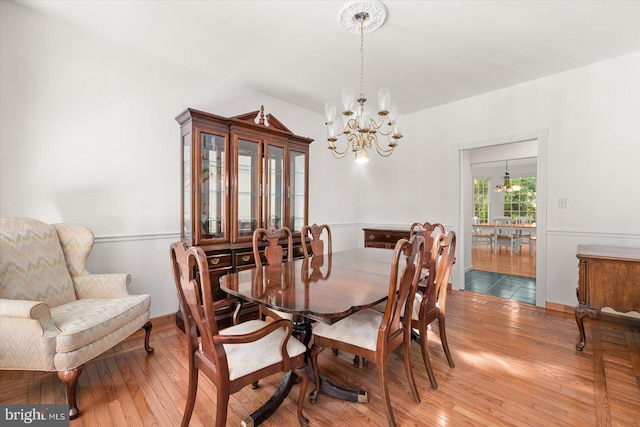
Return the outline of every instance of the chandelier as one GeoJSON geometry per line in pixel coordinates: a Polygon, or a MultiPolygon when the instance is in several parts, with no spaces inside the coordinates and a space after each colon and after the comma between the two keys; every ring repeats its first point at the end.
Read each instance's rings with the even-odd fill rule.
{"type": "Polygon", "coordinates": [[[511,184],[511,180],[508,171],[508,160],[506,160],[505,170],[505,174],[503,178],[503,184],[495,187],[494,191],[499,192],[505,192],[510,193],[516,191],[520,191],[521,187],[517,184],[511,184]]]}
{"type": "Polygon", "coordinates": [[[402,138],[397,106],[390,103],[391,93],[389,89],[383,88],[378,91],[378,110],[377,115],[372,115],[370,107],[364,94],[364,33],[373,31],[382,26],[386,17],[386,8],[380,1],[359,1],[350,3],[343,7],[339,15],[340,23],[347,31],[360,34],[360,93],[356,100],[354,89],[342,89],[342,109],[341,120],[336,120],[337,104],[329,101],[325,105],[328,147],[335,158],[344,158],[349,151],[354,153],[356,162],[367,162],[369,158],[369,150],[374,148],[378,154],[384,157],[390,156],[398,144],[398,140],[402,138]],[[379,137],[386,137],[386,147],[384,142],[379,141],[379,137]],[[354,101],[358,103],[354,112],[354,101]],[[342,142],[338,142],[343,135],[342,142]]]}

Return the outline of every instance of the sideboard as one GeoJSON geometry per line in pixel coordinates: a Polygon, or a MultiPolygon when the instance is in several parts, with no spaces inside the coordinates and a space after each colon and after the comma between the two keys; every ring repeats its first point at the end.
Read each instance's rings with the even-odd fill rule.
{"type": "Polygon", "coordinates": [[[379,228],[363,228],[364,234],[364,247],[369,247],[393,249],[397,241],[402,238],[410,239],[410,232],[409,227],[403,228],[379,228]]]}
{"type": "Polygon", "coordinates": [[[591,319],[599,317],[602,308],[608,307],[618,312],[627,313],[633,311],[640,313],[640,248],[633,248],[587,245],[578,245],[576,255],[579,261],[579,276],[577,290],[578,303],[575,310],[575,316],[580,334],[580,340],[576,346],[577,350],[583,350],[586,342],[583,320],[587,314],[591,319]]]}

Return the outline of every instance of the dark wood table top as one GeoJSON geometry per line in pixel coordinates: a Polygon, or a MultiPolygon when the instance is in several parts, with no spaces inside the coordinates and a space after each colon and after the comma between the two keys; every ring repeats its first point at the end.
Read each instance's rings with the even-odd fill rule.
{"type": "Polygon", "coordinates": [[[232,295],[276,310],[290,313],[330,324],[358,310],[376,305],[387,299],[393,252],[387,249],[371,248],[360,248],[273,265],[247,269],[220,277],[220,285],[223,290],[232,295]]]}

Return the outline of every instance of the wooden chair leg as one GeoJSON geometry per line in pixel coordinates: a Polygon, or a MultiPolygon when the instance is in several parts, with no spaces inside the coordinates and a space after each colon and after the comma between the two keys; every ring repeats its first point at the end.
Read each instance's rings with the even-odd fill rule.
{"type": "Polygon", "coordinates": [[[151,347],[149,343],[151,328],[152,330],[152,323],[149,321],[142,326],[142,327],[145,331],[145,339],[144,343],[146,352],[150,354],[154,352],[154,348],[151,347]]]}
{"type": "Polygon", "coordinates": [[[310,394],[310,402],[313,404],[317,403],[321,385],[321,379],[319,374],[318,359],[318,355],[325,349],[322,347],[315,344],[311,347],[310,356],[311,360],[315,381],[315,388],[310,394]]]}
{"type": "Polygon", "coordinates": [[[412,394],[413,398],[416,403],[420,403],[420,399],[419,394],[413,373],[413,369],[411,357],[411,335],[408,330],[405,335],[403,351],[405,371],[407,378],[412,394]]]}
{"type": "Polygon", "coordinates": [[[217,385],[216,388],[217,399],[216,404],[216,414],[215,427],[226,427],[227,421],[227,413],[229,398],[229,390],[223,390],[224,387],[221,387],[221,385],[217,385]]]}
{"type": "Polygon", "coordinates": [[[386,375],[387,367],[386,360],[384,360],[384,356],[376,359],[383,359],[381,360],[376,360],[376,366],[378,370],[378,380],[380,391],[381,399],[385,404],[386,410],[386,414],[389,426],[394,427],[396,426],[388,390],[387,373],[386,375]]]}
{"type": "Polygon", "coordinates": [[[79,415],[79,410],[77,406],[76,399],[76,387],[77,381],[79,377],[83,370],[84,365],[82,365],[70,370],[57,372],[57,374],[60,379],[66,386],[66,391],[67,403],[69,407],[69,419],[76,419],[79,415]]]}
{"type": "Polygon", "coordinates": [[[455,364],[454,364],[448,344],[446,336],[445,323],[445,316],[441,313],[438,319],[439,328],[441,341],[448,363],[451,368],[455,368],[455,364]]]}
{"type": "Polygon", "coordinates": [[[303,360],[303,365],[295,368],[294,373],[301,379],[300,386],[300,390],[298,399],[297,412],[299,423],[302,427],[306,427],[309,426],[309,420],[304,416],[302,411],[304,402],[306,398],[306,394],[309,382],[309,374],[303,360]]]}
{"type": "Polygon", "coordinates": [[[427,329],[427,325],[421,321],[419,326],[420,340],[420,345],[425,366],[429,379],[432,388],[437,390],[437,384],[433,370],[430,361],[428,346],[427,329]]]}
{"type": "Polygon", "coordinates": [[[193,354],[191,353],[189,363],[189,369],[188,388],[187,399],[182,421],[181,427],[188,427],[190,422],[195,403],[197,393],[199,376],[193,354]]]}

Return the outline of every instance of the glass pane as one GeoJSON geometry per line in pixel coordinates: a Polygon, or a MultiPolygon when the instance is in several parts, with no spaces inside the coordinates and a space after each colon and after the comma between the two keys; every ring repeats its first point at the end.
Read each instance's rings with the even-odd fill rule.
{"type": "Polygon", "coordinates": [[[267,156],[267,176],[268,194],[267,227],[273,226],[279,228],[284,225],[283,220],[285,196],[284,167],[284,147],[269,146],[267,156]]]}
{"type": "Polygon", "coordinates": [[[191,222],[192,218],[191,211],[191,140],[191,134],[187,134],[183,136],[182,146],[183,145],[183,203],[183,235],[187,240],[191,241],[191,222]]]}
{"type": "Polygon", "coordinates": [[[226,164],[225,159],[225,137],[205,133],[201,133],[201,172],[200,176],[201,182],[201,214],[202,238],[225,238],[225,204],[226,196],[225,173],[226,164]]]}
{"type": "Polygon", "coordinates": [[[305,153],[293,151],[290,151],[290,194],[291,200],[290,225],[292,232],[300,232],[305,222],[306,213],[305,208],[306,183],[305,174],[305,153]]]}
{"type": "Polygon", "coordinates": [[[258,226],[259,210],[259,147],[257,142],[242,140],[238,140],[238,169],[237,196],[238,204],[237,208],[238,220],[238,237],[251,237],[258,226]]]}

